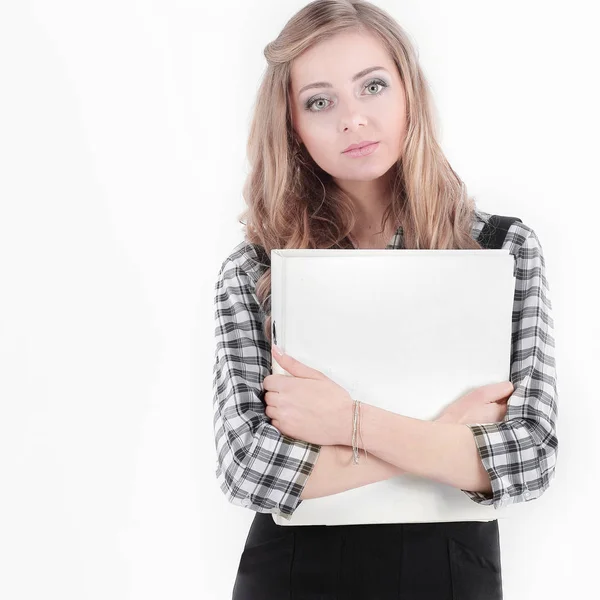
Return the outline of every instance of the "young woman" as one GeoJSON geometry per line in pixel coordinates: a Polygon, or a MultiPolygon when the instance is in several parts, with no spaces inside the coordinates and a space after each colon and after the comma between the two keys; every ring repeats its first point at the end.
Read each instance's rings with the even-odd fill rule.
{"type": "Polygon", "coordinates": [[[498,228],[490,215],[478,209],[444,156],[436,138],[430,92],[407,34],[388,14],[366,1],[316,0],[298,12],[264,51],[268,65],[258,96],[247,148],[251,171],[244,189],[246,236],[222,262],[215,287],[216,347],[214,382],[216,477],[228,501],[256,512],[239,565],[233,600],[334,599],[502,599],[501,562],[497,520],[477,522],[422,523],[334,526],[279,526],[272,520],[272,512],[289,518],[304,499],[326,496],[409,472],[453,485],[477,503],[498,506],[537,499],[553,479],[557,453],[557,406],[553,323],[542,248],[533,228],[511,218],[499,243],[515,257],[516,268],[510,381],[479,387],[449,406],[434,422],[387,414],[368,404],[361,406],[361,446],[369,458],[352,465],[351,429],[353,400],[341,386],[290,356],[278,356],[272,346],[270,310],[270,251],[274,248],[356,248],[480,249],[498,228]],[[271,375],[274,359],[292,376],[271,375]]]}

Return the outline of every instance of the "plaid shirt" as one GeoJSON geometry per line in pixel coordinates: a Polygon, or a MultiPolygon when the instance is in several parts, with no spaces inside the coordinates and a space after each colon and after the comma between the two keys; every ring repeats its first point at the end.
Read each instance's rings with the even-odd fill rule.
{"type": "MultiPolygon", "coordinates": [[[[255,294],[255,285],[266,268],[255,246],[242,240],[221,264],[215,287],[216,352],[213,373],[214,434],[217,457],[215,473],[221,490],[232,504],[247,507],[257,512],[278,513],[288,520],[301,502],[300,495],[318,457],[320,445],[284,436],[271,423],[265,412],[263,381],[271,372],[271,347],[262,330],[264,316],[255,294]]],[[[493,494],[461,490],[475,502],[498,507],[535,499],[546,490],[554,476],[558,442],[556,431],[557,396],[554,349],[554,325],[542,247],[533,229],[521,222],[511,224],[503,245],[515,258],[515,291],[512,318],[512,341],[510,377],[514,390],[509,400],[505,421],[499,423],[469,424],[481,459],[490,477],[493,494]]],[[[476,209],[472,235],[476,240],[490,214],[476,209]]],[[[403,248],[402,228],[398,228],[386,249],[403,248]]]]}

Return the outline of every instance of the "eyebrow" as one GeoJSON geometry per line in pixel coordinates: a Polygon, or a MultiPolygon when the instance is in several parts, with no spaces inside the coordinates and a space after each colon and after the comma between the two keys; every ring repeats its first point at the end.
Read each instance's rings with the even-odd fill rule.
{"type": "MultiPolygon", "coordinates": [[[[334,86],[331,83],[322,81],[318,82],[312,83],[301,88],[298,93],[298,96],[307,89],[314,88],[319,88],[323,87],[330,88],[334,86]]],[[[384,67],[378,66],[375,66],[364,69],[352,77],[352,83],[361,78],[371,72],[377,70],[385,70],[384,67]]]]}

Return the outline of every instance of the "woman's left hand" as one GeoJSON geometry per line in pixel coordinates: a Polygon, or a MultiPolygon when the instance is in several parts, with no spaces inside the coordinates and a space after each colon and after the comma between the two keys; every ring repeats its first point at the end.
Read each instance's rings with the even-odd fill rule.
{"type": "Polygon", "coordinates": [[[271,374],[264,378],[263,385],[265,391],[266,415],[271,418],[271,422],[281,433],[293,438],[321,445],[351,445],[353,414],[353,400],[346,390],[321,372],[306,365],[286,354],[279,355],[272,349],[272,356],[282,368],[291,375],[271,374]]]}

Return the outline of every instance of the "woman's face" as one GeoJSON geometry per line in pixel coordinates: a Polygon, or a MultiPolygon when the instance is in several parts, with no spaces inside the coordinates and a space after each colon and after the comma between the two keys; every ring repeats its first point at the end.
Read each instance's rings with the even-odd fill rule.
{"type": "Polygon", "coordinates": [[[307,50],[293,62],[291,69],[291,90],[292,122],[295,131],[316,163],[336,180],[370,181],[384,175],[400,157],[406,133],[406,105],[404,89],[397,68],[378,39],[369,34],[348,33],[338,35],[307,50]],[[375,151],[365,156],[353,157],[344,152],[348,145],[365,141],[379,142],[375,151]],[[362,72],[373,67],[380,67],[367,73],[362,72]]]}

